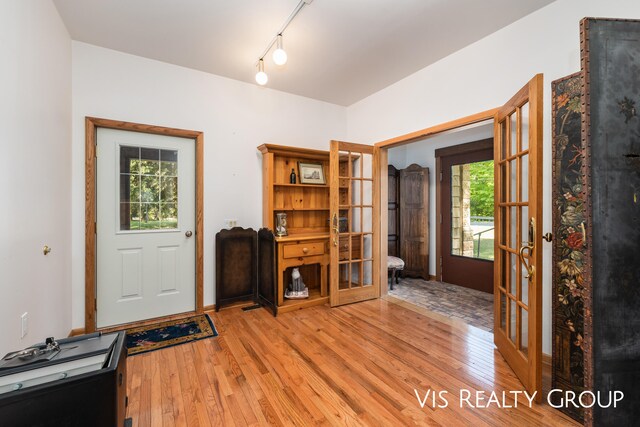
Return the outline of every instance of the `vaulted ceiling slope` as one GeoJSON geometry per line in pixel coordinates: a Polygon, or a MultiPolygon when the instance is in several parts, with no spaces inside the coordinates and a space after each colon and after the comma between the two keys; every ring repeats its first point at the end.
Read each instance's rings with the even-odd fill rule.
{"type": "MultiPolygon", "coordinates": [[[[315,0],[303,9],[284,34],[284,45],[289,57],[287,64],[278,68],[269,55],[264,59],[269,80],[267,87],[341,105],[350,105],[529,14],[554,0],[315,0]]],[[[74,40],[240,80],[254,83],[255,65],[259,56],[300,0],[53,0],[74,40]]]]}

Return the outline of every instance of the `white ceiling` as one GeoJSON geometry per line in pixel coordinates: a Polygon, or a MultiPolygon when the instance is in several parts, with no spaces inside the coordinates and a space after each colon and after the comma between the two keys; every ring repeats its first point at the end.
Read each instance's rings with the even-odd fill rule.
{"type": "MultiPolygon", "coordinates": [[[[269,78],[268,87],[341,105],[350,105],[548,4],[555,0],[315,0],[303,9],[284,34],[284,45],[289,57],[288,63],[280,68],[273,64],[270,52],[265,59],[265,68],[269,78]]],[[[195,69],[255,84],[256,61],[297,4],[299,0],[53,0],[74,41],[75,40],[195,69]]]]}

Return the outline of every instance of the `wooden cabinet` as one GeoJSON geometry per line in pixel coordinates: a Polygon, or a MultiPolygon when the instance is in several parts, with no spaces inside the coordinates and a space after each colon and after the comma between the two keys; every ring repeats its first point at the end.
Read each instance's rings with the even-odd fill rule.
{"type": "Polygon", "coordinates": [[[400,248],[400,257],[406,263],[402,275],[421,278],[429,280],[429,169],[413,164],[399,172],[399,186],[400,248]]]}
{"type": "Polygon", "coordinates": [[[325,151],[282,146],[270,144],[265,144],[258,147],[263,157],[263,226],[275,231],[276,213],[287,213],[287,235],[275,238],[277,257],[276,272],[278,311],[280,313],[314,305],[324,304],[329,301],[328,286],[329,244],[329,184],[300,184],[298,163],[321,163],[327,183],[329,170],[329,152],[325,151]],[[309,289],[309,299],[285,299],[284,293],[291,280],[291,272],[293,267],[298,267],[305,284],[309,289]],[[297,178],[295,184],[290,183],[290,176],[293,169],[297,178]]]}
{"type": "Polygon", "coordinates": [[[316,235],[311,234],[307,235],[293,235],[275,238],[278,256],[277,267],[277,284],[278,312],[284,312],[316,305],[328,302],[328,268],[330,260],[328,245],[328,237],[320,237],[316,235]],[[284,293],[291,280],[291,274],[294,267],[298,268],[305,284],[309,290],[309,298],[303,299],[288,299],[284,297],[284,293]]]}
{"type": "Polygon", "coordinates": [[[399,256],[399,216],[398,204],[399,200],[398,181],[399,171],[392,165],[388,165],[388,245],[388,256],[399,256]]]}

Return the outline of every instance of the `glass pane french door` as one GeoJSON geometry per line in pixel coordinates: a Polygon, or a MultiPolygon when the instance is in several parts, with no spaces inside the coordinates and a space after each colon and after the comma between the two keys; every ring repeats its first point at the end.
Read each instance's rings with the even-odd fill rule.
{"type": "Polygon", "coordinates": [[[528,391],[532,392],[541,389],[541,246],[542,176],[541,163],[542,157],[541,130],[542,76],[538,75],[514,96],[496,115],[494,138],[496,185],[495,189],[496,237],[494,272],[495,317],[494,338],[496,345],[528,391]]]}
{"type": "Polygon", "coordinates": [[[375,171],[376,164],[372,146],[332,141],[330,166],[331,172],[331,286],[331,305],[334,306],[378,297],[379,286],[376,280],[377,252],[378,248],[377,233],[378,214],[374,195],[378,180],[375,171]]]}

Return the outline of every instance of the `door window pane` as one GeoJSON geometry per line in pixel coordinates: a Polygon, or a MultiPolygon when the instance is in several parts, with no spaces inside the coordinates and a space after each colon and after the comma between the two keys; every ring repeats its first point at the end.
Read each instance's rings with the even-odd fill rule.
{"type": "Polygon", "coordinates": [[[529,104],[528,102],[522,106],[521,111],[521,150],[524,151],[529,148],[529,104]]]}
{"type": "Polygon", "coordinates": [[[510,307],[509,332],[510,330],[509,337],[514,345],[517,345],[516,340],[516,336],[517,326],[516,319],[517,313],[515,300],[510,299],[510,307]]]}
{"type": "Polygon", "coordinates": [[[520,330],[521,328],[520,337],[521,342],[520,345],[520,350],[528,357],[528,336],[529,322],[528,311],[525,309],[519,308],[521,314],[520,323],[520,330]]]}
{"type": "Polygon", "coordinates": [[[373,280],[372,282],[373,274],[373,265],[372,261],[365,261],[363,264],[363,286],[372,286],[373,280]]]}
{"type": "Polygon", "coordinates": [[[494,164],[492,159],[486,161],[455,165],[451,166],[451,254],[459,256],[490,260],[494,260],[494,164]]]}
{"type": "Polygon", "coordinates": [[[339,289],[349,289],[350,287],[350,265],[349,263],[339,264],[339,289]]]}
{"type": "Polygon", "coordinates": [[[146,148],[141,148],[140,167],[140,171],[142,175],[158,175],[160,166],[159,161],[160,150],[156,149],[146,148]]]}
{"type": "Polygon", "coordinates": [[[518,137],[517,130],[517,113],[511,114],[509,119],[510,121],[510,156],[514,156],[517,152],[517,135],[518,137]]]}
{"type": "Polygon", "coordinates": [[[499,296],[500,294],[500,314],[499,312],[500,318],[500,329],[504,331],[506,330],[506,296],[504,292],[500,291],[499,296]]]}
{"type": "Polygon", "coordinates": [[[364,206],[371,206],[373,203],[373,182],[368,180],[363,180],[363,199],[362,201],[364,206]]]}
{"type": "Polygon", "coordinates": [[[177,163],[178,152],[174,150],[164,150],[148,148],[125,146],[120,146],[119,172],[120,176],[119,196],[120,204],[120,231],[137,230],[177,229],[178,225],[178,170],[177,163]]]}
{"type": "Polygon", "coordinates": [[[361,187],[362,185],[360,180],[351,180],[351,205],[355,205],[358,206],[362,205],[362,198],[361,187]]]}
{"type": "Polygon", "coordinates": [[[522,202],[528,202],[529,198],[529,192],[528,194],[529,186],[529,155],[524,155],[521,160],[521,198],[520,198],[522,202]]]}
{"type": "Polygon", "coordinates": [[[170,176],[177,177],[178,173],[177,162],[177,157],[178,153],[174,150],[160,150],[161,166],[160,172],[162,176],[170,176]]]}
{"type": "Polygon", "coordinates": [[[363,152],[362,157],[362,164],[363,170],[362,177],[371,179],[373,176],[373,156],[370,154],[364,154],[363,152]]]}

